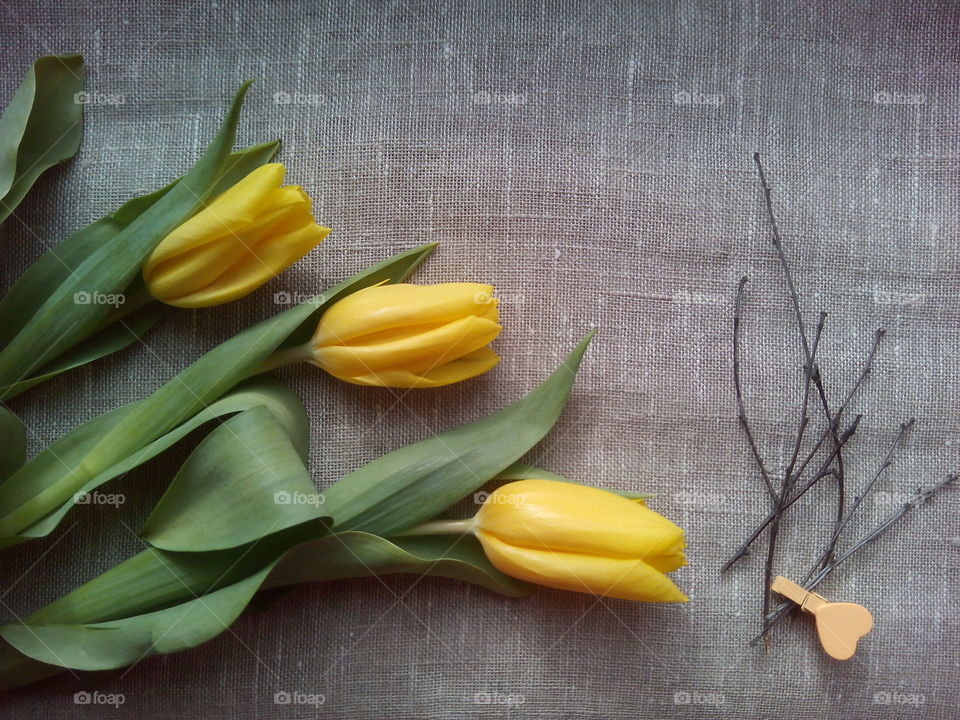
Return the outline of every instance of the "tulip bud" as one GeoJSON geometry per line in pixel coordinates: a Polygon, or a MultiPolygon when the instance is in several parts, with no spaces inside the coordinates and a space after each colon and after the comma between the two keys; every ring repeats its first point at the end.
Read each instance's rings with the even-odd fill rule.
{"type": "Polygon", "coordinates": [[[259,167],[213,200],[159,243],[141,269],[149,293],[166,304],[187,308],[217,305],[245,296],[300,259],[326,237],[330,229],[316,225],[312,216],[310,199],[299,186],[282,186],[285,169],[283,164],[271,163],[259,167]]]}
{"type": "Polygon", "coordinates": [[[479,375],[496,365],[500,358],[487,346],[500,332],[497,304],[492,286],[472,283],[448,283],[432,285],[390,284],[364,288],[341,299],[324,312],[311,342],[309,361],[338,378],[354,384],[408,388],[442,386],[479,375]]]}
{"type": "Polygon", "coordinates": [[[529,582],[565,590],[632,600],[659,602],[684,602],[688,599],[665,574],[685,564],[683,530],[643,504],[601,489],[570,483],[549,480],[529,479],[506,484],[489,495],[472,522],[472,528],[492,564],[503,573],[529,582]]]}

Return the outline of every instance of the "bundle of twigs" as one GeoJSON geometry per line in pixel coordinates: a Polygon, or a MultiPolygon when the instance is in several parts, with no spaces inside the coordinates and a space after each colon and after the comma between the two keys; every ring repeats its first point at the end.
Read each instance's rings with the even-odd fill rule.
{"type": "Polygon", "coordinates": [[[854,514],[891,463],[895,450],[916,421],[913,417],[904,421],[878,468],[847,508],[843,454],[846,445],[858,430],[862,416],[857,414],[844,428],[844,414],[870,372],[884,334],[882,327],[876,331],[860,372],[838,406],[832,410],[816,357],[828,314],[821,312],[811,341],[802,313],[799,296],[784,248],[771,197],[771,191],[759,155],[755,153],[754,158],[763,192],[774,246],[786,283],[795,318],[803,356],[803,380],[802,401],[792,454],[781,478],[774,478],[763,459],[747,414],[742,389],[740,355],[743,294],[749,278],[745,276],[740,280],[736,293],[733,326],[733,378],[740,425],[771,500],[771,510],[723,566],[721,572],[726,572],[740,559],[748,555],[752,544],[767,531],[768,541],[764,573],[762,623],[761,632],[749,642],[755,646],[796,604],[788,600],[771,609],[771,586],[779,531],[785,512],[823,479],[832,477],[837,489],[836,520],[828,541],[800,583],[808,590],[814,589],[844,562],[879,537],[906,514],[957,478],[955,473],[925,489],[921,488],[874,528],[838,554],[837,547],[854,514]],[[805,453],[804,442],[811,422],[809,414],[811,402],[818,406],[827,426],[805,453]]]}

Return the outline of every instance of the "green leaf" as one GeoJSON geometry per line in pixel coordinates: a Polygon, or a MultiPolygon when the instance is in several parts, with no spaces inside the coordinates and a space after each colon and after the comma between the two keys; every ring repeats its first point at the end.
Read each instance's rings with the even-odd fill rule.
{"type": "Polygon", "coordinates": [[[78,55],[40,57],[34,62],[0,119],[0,224],[14,211],[39,176],[46,170],[73,157],[79,148],[83,130],[83,106],[76,94],[83,92],[83,58],[78,55]]]}
{"type": "Polygon", "coordinates": [[[317,492],[304,464],[283,428],[265,407],[259,405],[231,418],[211,432],[189,457],[147,520],[140,536],[155,547],[175,551],[200,551],[232,548],[302,523],[322,518],[322,495],[317,492]]]}
{"type": "MultiPolygon", "coordinates": [[[[113,241],[118,235],[168,193],[183,178],[179,178],[162,189],[129,200],[114,212],[78,231],[37,259],[0,301],[0,348],[5,346],[24,329],[46,300],[97,250],[113,241]]],[[[223,192],[255,168],[271,161],[279,147],[279,140],[251,147],[232,153],[226,163],[225,170],[213,190],[211,197],[223,192]]],[[[129,285],[123,292],[130,295],[129,285]]],[[[97,291],[106,292],[103,288],[92,288],[97,291]]]]}
{"type": "Polygon", "coordinates": [[[43,368],[34,376],[0,389],[0,397],[10,399],[34,386],[63,373],[89,363],[118,351],[133,343],[155,325],[163,315],[163,309],[157,305],[152,305],[128,319],[107,327],[64,353],[53,362],[43,368]]]}
{"type": "Polygon", "coordinates": [[[291,527],[239,547],[210,551],[170,551],[149,547],[26,618],[28,624],[83,624],[113,620],[149,612],[194,598],[243,580],[276,560],[293,547],[329,535],[329,525],[323,518],[291,527]]]}
{"type": "Polygon", "coordinates": [[[75,300],[77,293],[121,294],[139,272],[143,263],[159,241],[192,215],[212,194],[225,169],[233,143],[242,101],[250,84],[249,80],[241,86],[220,129],[204,154],[185,176],[115,236],[88,255],[45,300],[23,329],[0,352],[0,387],[15,383],[94,332],[110,314],[110,306],[97,303],[78,304],[75,300]]]}
{"type": "Polygon", "coordinates": [[[385,281],[402,282],[434,249],[433,243],[398,254],[365,270],[309,302],[291,308],[240,333],[207,353],[147,398],[93,419],[75,429],[34,458],[0,486],[0,548],[49,533],[72,506],[76,493],[90,490],[148,459],[152,443],[159,442],[164,449],[209,417],[205,416],[210,406],[246,377],[256,374],[267,357],[292,334],[315,326],[324,309],[341,297],[362,288],[385,281]]]}
{"type": "Polygon", "coordinates": [[[0,483],[24,465],[26,449],[26,435],[25,428],[21,421],[7,408],[0,406],[0,437],[3,441],[0,445],[0,483]]]}
{"type": "Polygon", "coordinates": [[[539,442],[553,426],[567,401],[581,358],[594,334],[591,330],[554,373],[537,388],[517,402],[483,419],[396,450],[351,473],[326,490],[326,511],[334,517],[336,531],[361,530],[384,536],[393,535],[432,518],[495,477],[539,442]]]}
{"type": "MultiPolygon", "coordinates": [[[[105,670],[124,667],[152,654],[166,654],[194,647],[215,637],[232,624],[258,590],[308,582],[404,573],[449,578],[475,584],[510,597],[520,597],[530,590],[526,583],[507,577],[492,567],[474,538],[407,538],[391,540],[360,532],[347,532],[318,538],[292,547],[249,576],[213,591],[158,610],[100,622],[82,623],[81,616],[116,615],[117,599],[142,600],[145,579],[166,578],[168,587],[182,595],[195,579],[173,574],[167,564],[155,572],[143,574],[143,565],[121,565],[19,624],[0,627],[0,635],[11,647],[0,647],[0,689],[10,689],[51,675],[61,666],[79,670],[105,670]],[[112,574],[108,584],[97,582],[112,574]]],[[[220,571],[229,558],[212,553],[181,553],[208,567],[210,577],[220,571]]],[[[151,598],[159,599],[155,583],[145,589],[151,598]]],[[[157,554],[161,551],[147,551],[140,555],[157,554]]]]}
{"type": "Polygon", "coordinates": [[[138,615],[204,595],[244,579],[268,566],[276,566],[264,588],[273,588],[314,581],[357,578],[394,573],[426,574],[463,580],[508,596],[520,596],[529,592],[527,584],[502,574],[490,564],[476,540],[471,537],[411,537],[386,539],[356,531],[332,535],[324,521],[310,521],[237,548],[217,551],[170,551],[148,548],[24,619],[30,625],[66,625],[98,623],[138,615]]]}
{"type": "MultiPolygon", "coordinates": [[[[307,417],[300,398],[281,382],[268,376],[260,376],[243,383],[231,392],[190,419],[96,476],[78,488],[72,496],[55,510],[13,537],[5,538],[2,547],[50,534],[75,503],[78,495],[88,492],[152,459],[204,424],[219,417],[239,412],[263,405],[280,422],[301,458],[306,458],[309,432],[307,417]]],[[[66,464],[79,463],[100,436],[123,422],[133,408],[134,404],[122,407],[93,419],[57,441],[27,465],[38,477],[55,473],[66,464]]],[[[30,499],[30,488],[27,484],[11,485],[0,485],[0,495],[5,495],[11,502],[26,501],[30,499]]]]}
{"type": "Polygon", "coordinates": [[[269,570],[265,569],[239,582],[199,598],[162,610],[121,620],[89,625],[10,625],[0,630],[3,639],[25,656],[43,663],[80,670],[106,670],[130,665],[149,655],[176,652],[205,642],[226,629],[247,605],[269,570]]]}
{"type": "Polygon", "coordinates": [[[348,531],[331,535],[293,547],[278,560],[264,584],[264,589],[309,582],[397,574],[427,575],[464,581],[510,597],[519,597],[530,593],[530,585],[505,575],[491,565],[477,540],[471,536],[455,537],[448,536],[385,538],[358,531],[348,531]]]}

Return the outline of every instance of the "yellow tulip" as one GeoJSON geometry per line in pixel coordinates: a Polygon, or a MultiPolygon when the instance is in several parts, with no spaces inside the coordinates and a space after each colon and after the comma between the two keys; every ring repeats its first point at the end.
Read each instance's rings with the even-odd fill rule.
{"type": "Polygon", "coordinates": [[[632,600],[656,602],[684,602],[688,599],[665,574],[685,565],[683,529],[641,503],[597,488],[557,481],[530,479],[506,484],[490,494],[470,525],[491,563],[503,573],[529,582],[565,590],[632,600]]]}
{"type": "Polygon", "coordinates": [[[501,332],[496,299],[492,297],[493,286],[473,283],[449,283],[432,285],[388,284],[362,289],[334,303],[322,316],[311,342],[309,361],[340,379],[354,384],[408,388],[442,386],[479,375],[496,365],[500,359],[488,345],[501,332]]]}
{"type": "Polygon", "coordinates": [[[218,305],[245,296],[297,261],[323,240],[330,230],[313,222],[310,197],[299,186],[282,186],[285,170],[282,163],[270,163],[254,170],[165,237],[154,250],[141,270],[150,295],[167,304],[188,308],[218,305]]]}

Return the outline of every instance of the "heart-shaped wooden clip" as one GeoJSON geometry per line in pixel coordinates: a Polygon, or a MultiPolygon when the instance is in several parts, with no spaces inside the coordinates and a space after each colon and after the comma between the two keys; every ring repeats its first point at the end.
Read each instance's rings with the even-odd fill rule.
{"type": "Polygon", "coordinates": [[[771,589],[797,603],[804,611],[811,612],[814,616],[819,637],[824,650],[832,657],[839,660],[846,660],[853,656],[856,650],[858,640],[872,630],[873,620],[870,611],[860,605],[852,603],[833,603],[785,578],[778,575],[771,585],[771,589]]]}

